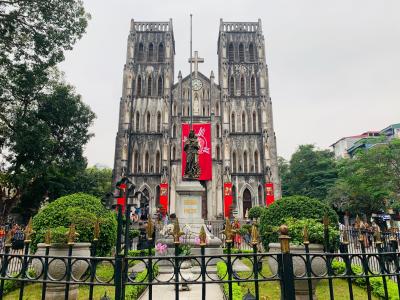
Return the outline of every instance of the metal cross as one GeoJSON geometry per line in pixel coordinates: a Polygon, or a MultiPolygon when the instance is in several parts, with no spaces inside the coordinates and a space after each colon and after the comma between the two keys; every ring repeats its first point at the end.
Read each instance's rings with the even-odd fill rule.
{"type": "Polygon", "coordinates": [[[198,51],[196,51],[194,52],[194,56],[191,60],[190,57],[188,61],[190,63],[194,63],[194,66],[195,78],[197,78],[198,69],[198,65],[199,63],[203,63],[204,61],[204,59],[199,57],[198,55],[198,51]]]}

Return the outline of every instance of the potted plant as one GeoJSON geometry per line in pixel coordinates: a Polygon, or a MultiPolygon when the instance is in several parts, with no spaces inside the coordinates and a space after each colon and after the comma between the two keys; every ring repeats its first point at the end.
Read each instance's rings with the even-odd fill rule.
{"type": "MultiPolygon", "coordinates": [[[[290,252],[294,253],[305,254],[304,239],[308,240],[310,253],[324,253],[324,226],[322,223],[324,216],[328,215],[330,220],[329,233],[329,243],[331,247],[336,248],[339,243],[339,232],[337,228],[338,217],[335,212],[321,201],[301,196],[285,197],[275,202],[262,213],[260,224],[261,239],[264,246],[271,253],[281,253],[281,246],[279,242],[279,234],[278,229],[280,225],[285,224],[288,231],[287,233],[290,238],[290,252]],[[307,228],[307,237],[304,236],[304,228],[307,228]]],[[[321,258],[315,257],[311,259],[312,277],[325,274],[327,269],[325,260],[321,258]]],[[[307,271],[304,257],[299,257],[293,256],[293,271],[295,277],[306,276],[307,271]]],[[[295,287],[296,299],[308,299],[308,284],[307,280],[295,280],[295,287]]],[[[278,265],[276,257],[269,257],[268,263],[273,274],[278,272],[278,265]]],[[[319,281],[318,279],[312,279],[312,284],[313,298],[315,298],[315,289],[319,281]]]]}
{"type": "MultiPolygon", "coordinates": [[[[40,209],[38,213],[33,217],[33,229],[36,233],[31,245],[31,252],[39,256],[45,256],[46,247],[49,247],[49,256],[59,256],[62,258],[50,260],[48,274],[54,281],[65,280],[65,278],[61,275],[65,274],[69,247],[68,242],[72,247],[72,256],[91,257],[90,247],[95,237],[95,232],[98,233],[96,249],[96,254],[100,256],[105,256],[109,254],[113,245],[115,244],[117,227],[115,213],[111,212],[104,207],[99,199],[90,195],[80,193],[62,197],[52,202],[40,209]]],[[[88,267],[87,261],[74,259],[72,261],[72,277],[74,281],[78,281],[88,267]]],[[[65,288],[65,284],[55,284],[48,284],[46,295],[51,299],[60,299],[64,298],[65,288]]],[[[34,259],[33,264],[37,274],[42,274],[43,260],[34,259]]],[[[78,290],[76,285],[71,285],[69,299],[77,299],[78,290]]]]}

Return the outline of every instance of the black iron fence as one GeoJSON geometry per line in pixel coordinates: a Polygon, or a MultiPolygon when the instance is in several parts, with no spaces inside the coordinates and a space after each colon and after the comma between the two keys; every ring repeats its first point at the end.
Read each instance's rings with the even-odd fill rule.
{"type": "MultiPolygon", "coordinates": [[[[88,253],[80,256],[78,251],[80,246],[71,239],[65,249],[65,254],[56,251],[48,238],[42,246],[42,251],[34,255],[29,254],[30,244],[29,233],[26,237],[23,253],[12,253],[9,239],[5,243],[4,251],[0,255],[0,300],[10,297],[7,293],[13,295],[11,299],[25,299],[27,295],[34,299],[28,290],[35,286],[39,299],[75,299],[79,290],[85,287],[87,291],[87,300],[100,299],[99,292],[110,291],[103,299],[157,299],[155,291],[166,291],[164,299],[172,298],[179,300],[186,289],[198,289],[198,299],[216,298],[215,289],[211,291],[210,286],[220,286],[220,296],[230,300],[253,299],[263,299],[269,282],[278,286],[273,299],[315,299],[318,281],[326,281],[328,290],[326,298],[335,299],[339,295],[346,295],[348,299],[354,299],[356,286],[362,286],[365,300],[375,296],[384,299],[400,299],[400,263],[398,238],[393,231],[386,241],[378,235],[374,235],[374,252],[368,249],[367,234],[358,231],[356,240],[344,234],[340,246],[340,252],[330,254],[328,226],[325,230],[325,246],[319,248],[309,243],[305,234],[304,247],[291,249],[287,227],[280,226],[280,243],[271,246],[268,252],[260,251],[256,225],[251,228],[250,253],[236,253],[233,249],[234,232],[228,222],[223,229],[226,248],[224,253],[208,254],[205,233],[199,232],[199,255],[181,256],[180,251],[180,243],[179,238],[182,234],[178,226],[174,227],[173,242],[174,255],[162,255],[155,253],[152,247],[152,222],[147,227],[148,248],[140,252],[130,252],[122,247],[123,226],[121,211],[118,220],[118,240],[116,246],[116,254],[112,257],[96,257],[97,239],[92,243],[88,253]],[[334,284],[340,279],[345,285],[339,288],[334,284]],[[19,269],[12,269],[12,262],[18,262],[19,269]],[[10,285],[16,290],[11,291],[10,285]]],[[[125,239],[129,242],[128,236],[125,228],[125,239]]]]}

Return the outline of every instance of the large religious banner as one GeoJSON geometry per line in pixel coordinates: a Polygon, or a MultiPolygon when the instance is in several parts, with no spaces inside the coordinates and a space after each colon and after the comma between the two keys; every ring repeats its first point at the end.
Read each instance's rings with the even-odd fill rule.
{"type": "Polygon", "coordinates": [[[168,213],[168,183],[164,183],[166,182],[160,184],[160,195],[159,202],[162,207],[162,212],[164,216],[167,211],[168,213]]]}
{"type": "Polygon", "coordinates": [[[272,182],[268,182],[265,184],[266,202],[266,206],[267,206],[271,205],[274,201],[274,187],[272,182]]]}
{"type": "Polygon", "coordinates": [[[225,182],[224,185],[224,217],[226,218],[230,218],[231,212],[231,207],[233,199],[232,194],[232,182],[225,182]]]}
{"type": "MultiPolygon", "coordinates": [[[[212,155],[211,148],[212,150],[211,141],[211,125],[208,123],[200,123],[198,124],[194,124],[192,125],[200,147],[198,151],[198,159],[200,170],[200,175],[198,180],[211,180],[212,176],[212,155]]],[[[186,164],[186,154],[184,150],[183,151],[185,142],[188,137],[190,130],[190,124],[182,124],[182,176],[183,178],[186,164]]]]}

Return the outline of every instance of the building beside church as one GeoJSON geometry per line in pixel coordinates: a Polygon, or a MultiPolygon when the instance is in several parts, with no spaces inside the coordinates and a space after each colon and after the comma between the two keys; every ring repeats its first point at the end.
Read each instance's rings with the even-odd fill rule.
{"type": "MultiPolygon", "coordinates": [[[[211,144],[209,148],[211,155],[212,179],[201,182],[205,190],[202,200],[202,216],[206,219],[214,219],[224,215],[224,185],[230,183],[233,201],[231,209],[241,218],[245,216],[247,210],[253,206],[265,205],[267,184],[272,187],[275,198],[281,198],[281,188],[277,162],[276,140],[273,125],[272,105],[269,91],[265,44],[261,22],[225,22],[221,19],[217,44],[218,54],[218,79],[212,71],[208,77],[200,72],[199,63],[203,61],[195,51],[193,58],[194,68],[192,75],[193,123],[205,123],[211,125],[211,144]]],[[[132,20],[128,39],[127,56],[123,74],[123,84],[116,144],[113,183],[125,175],[151,200],[147,203],[143,202],[137,205],[149,206],[150,212],[154,212],[160,203],[160,195],[167,198],[169,213],[173,213],[179,203],[176,203],[176,188],[182,181],[182,124],[190,122],[190,76],[178,72],[178,79],[175,83],[175,44],[172,20],[165,22],[139,22],[132,20]],[[159,188],[161,183],[166,186],[167,190],[159,188]]]]}

